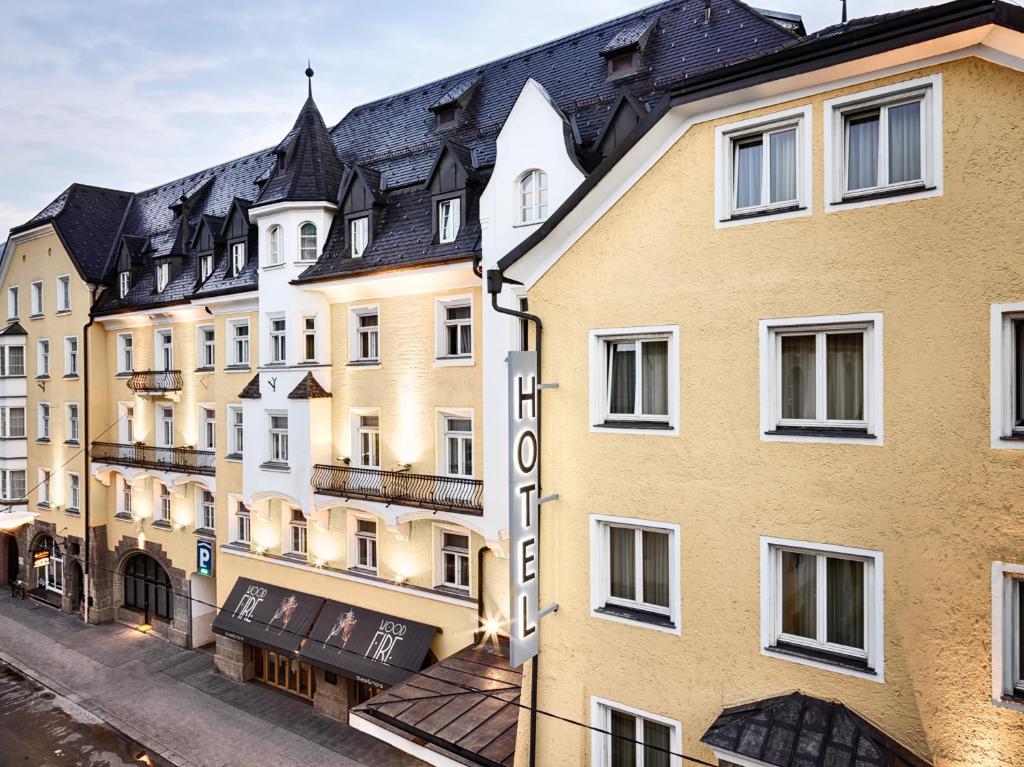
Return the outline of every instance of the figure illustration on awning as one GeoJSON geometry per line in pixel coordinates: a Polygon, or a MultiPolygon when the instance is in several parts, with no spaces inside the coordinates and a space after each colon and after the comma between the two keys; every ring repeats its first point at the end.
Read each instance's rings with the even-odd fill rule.
{"type": "Polygon", "coordinates": [[[338,651],[340,652],[345,649],[351,636],[351,633],[357,621],[354,611],[350,610],[341,614],[331,629],[323,644],[325,648],[332,639],[340,633],[341,635],[341,644],[338,651]]]}
{"type": "Polygon", "coordinates": [[[294,594],[291,594],[282,600],[273,617],[266,627],[268,631],[278,619],[283,617],[281,632],[285,631],[291,619],[298,604],[294,594]]]}

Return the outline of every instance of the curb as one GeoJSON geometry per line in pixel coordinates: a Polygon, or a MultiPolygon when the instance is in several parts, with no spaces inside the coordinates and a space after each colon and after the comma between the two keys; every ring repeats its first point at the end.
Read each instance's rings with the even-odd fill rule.
{"type": "Polygon", "coordinates": [[[137,746],[146,752],[154,761],[155,767],[201,767],[165,747],[127,723],[98,706],[90,703],[88,699],[0,649],[0,662],[21,674],[26,678],[42,686],[58,697],[62,706],[72,714],[87,722],[101,723],[112,729],[132,746],[137,746]]]}

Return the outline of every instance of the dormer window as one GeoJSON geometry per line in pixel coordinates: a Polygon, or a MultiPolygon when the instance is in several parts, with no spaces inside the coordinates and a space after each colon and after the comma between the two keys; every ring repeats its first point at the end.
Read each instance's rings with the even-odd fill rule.
{"type": "Polygon", "coordinates": [[[131,288],[131,275],[130,271],[121,271],[118,276],[119,282],[119,294],[120,298],[125,298],[131,288]]]}
{"type": "Polygon", "coordinates": [[[156,289],[158,293],[162,293],[166,289],[169,279],[170,263],[164,262],[157,265],[156,270],[156,289]]]}
{"type": "Polygon", "coordinates": [[[231,247],[231,254],[232,272],[236,277],[242,270],[246,263],[246,242],[235,243],[231,247]]]}
{"type": "Polygon", "coordinates": [[[528,172],[518,182],[519,203],[518,210],[518,223],[523,225],[537,223],[547,218],[548,210],[548,178],[546,172],[536,169],[528,172]]]}
{"type": "Polygon", "coordinates": [[[214,258],[212,254],[203,254],[199,258],[200,281],[205,282],[212,273],[213,270],[214,258]]]}
{"type": "Polygon", "coordinates": [[[269,232],[270,255],[269,260],[269,265],[277,265],[283,263],[283,258],[281,236],[281,230],[280,226],[272,226],[269,232]]]}
{"type": "Polygon", "coordinates": [[[637,71],[637,66],[639,57],[637,53],[632,51],[627,51],[608,57],[608,79],[626,76],[637,71]]]}
{"type": "Polygon", "coordinates": [[[363,254],[368,244],[369,226],[369,218],[365,216],[351,220],[350,225],[350,252],[352,258],[360,258],[363,254]]]}
{"type": "Polygon", "coordinates": [[[443,200],[438,203],[438,224],[439,242],[443,244],[454,242],[458,234],[460,226],[460,198],[452,198],[454,199],[443,200]]]}
{"type": "Polygon", "coordinates": [[[458,108],[454,105],[449,105],[436,110],[436,124],[438,128],[443,128],[451,126],[455,124],[458,116],[458,108]]]}
{"type": "Polygon", "coordinates": [[[299,255],[300,261],[315,261],[317,257],[317,227],[312,223],[307,222],[301,225],[300,230],[300,242],[299,255]]]}

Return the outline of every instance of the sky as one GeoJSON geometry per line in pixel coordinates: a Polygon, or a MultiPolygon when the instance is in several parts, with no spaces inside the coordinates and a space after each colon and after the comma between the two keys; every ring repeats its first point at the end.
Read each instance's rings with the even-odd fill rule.
{"type": "MultiPolygon", "coordinates": [[[[305,69],[307,56],[315,69],[314,95],[327,123],[332,126],[352,107],[543,42],[652,4],[653,0],[313,0],[220,0],[216,2],[147,0],[0,0],[0,28],[5,32],[0,65],[0,243],[9,228],[25,222],[74,181],[136,192],[277,143],[288,131],[306,95],[305,69]]],[[[755,0],[752,5],[802,14],[809,32],[840,21],[840,0],[755,0]]],[[[938,3],[927,0],[848,0],[851,17],[938,3]]]]}

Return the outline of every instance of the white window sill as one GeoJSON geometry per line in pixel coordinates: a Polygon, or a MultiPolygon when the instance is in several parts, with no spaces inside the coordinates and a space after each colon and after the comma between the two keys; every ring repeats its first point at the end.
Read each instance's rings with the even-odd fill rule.
{"type": "Polygon", "coordinates": [[[262,270],[264,271],[270,271],[283,269],[286,265],[285,261],[280,263],[263,265],[262,270]]]}
{"type": "Polygon", "coordinates": [[[884,439],[869,433],[845,434],[838,432],[834,434],[826,434],[821,432],[802,434],[794,432],[761,432],[761,442],[809,443],[814,444],[832,444],[851,445],[884,446],[884,439]]]}
{"type": "Polygon", "coordinates": [[[819,669],[855,677],[879,683],[884,683],[884,675],[877,673],[850,668],[837,664],[833,664],[826,661],[803,656],[793,653],[776,650],[772,648],[762,648],[761,652],[763,656],[808,666],[819,669]]]}
{"type": "Polygon", "coordinates": [[[473,356],[467,357],[436,357],[434,361],[434,367],[467,367],[475,365],[475,360],[473,356]]]}
{"type": "MultiPolygon", "coordinates": [[[[677,621],[675,625],[665,625],[658,622],[629,618],[622,615],[600,609],[592,608],[590,613],[591,617],[606,621],[664,633],[677,636],[681,635],[681,629],[677,621]]],[[[664,616],[668,622],[672,619],[668,616],[664,616]]]]}
{"type": "Polygon", "coordinates": [[[355,370],[379,370],[381,367],[381,362],[378,360],[355,360],[350,360],[345,367],[355,370]]]}
{"type": "Polygon", "coordinates": [[[1020,712],[1024,712],[1024,698],[1005,695],[999,698],[993,698],[992,702],[995,706],[1020,712]]]}
{"type": "Polygon", "coordinates": [[[826,203],[825,213],[833,213],[842,211],[938,197],[943,195],[943,189],[939,186],[922,186],[905,190],[901,189],[883,190],[873,193],[860,195],[854,194],[826,203]]]}
{"type": "Polygon", "coordinates": [[[813,211],[811,206],[801,202],[777,209],[768,209],[745,212],[733,212],[729,218],[716,221],[716,229],[730,228],[760,223],[812,216],[813,211]]]}
{"type": "Polygon", "coordinates": [[[680,432],[677,426],[652,427],[649,422],[638,422],[637,426],[625,425],[617,425],[613,426],[601,424],[591,424],[590,433],[597,433],[614,434],[626,436],[637,436],[642,435],[651,436],[678,437],[680,432]]]}

